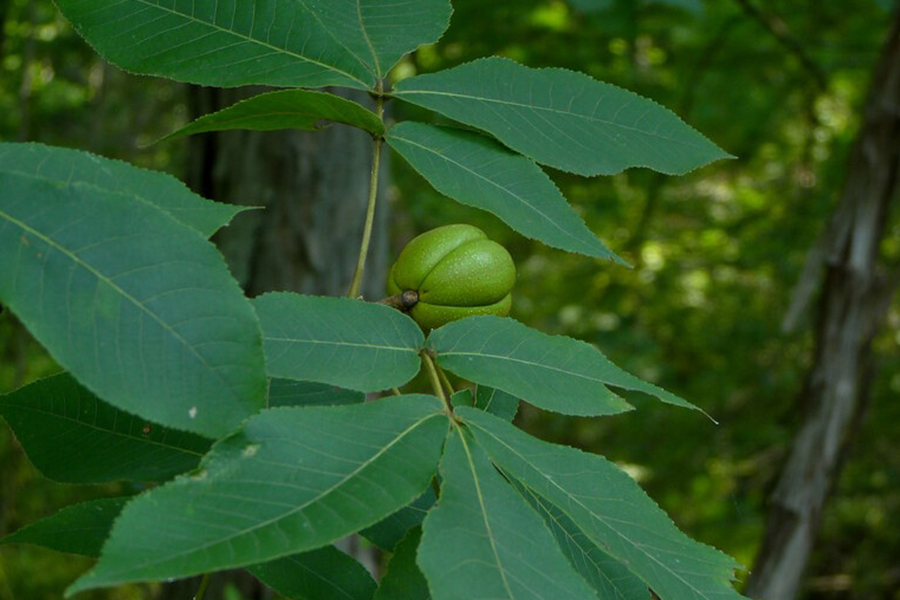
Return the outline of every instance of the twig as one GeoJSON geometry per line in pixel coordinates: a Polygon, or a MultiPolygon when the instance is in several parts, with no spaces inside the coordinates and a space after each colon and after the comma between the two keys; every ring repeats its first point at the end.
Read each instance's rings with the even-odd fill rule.
{"type": "Polygon", "coordinates": [[[200,585],[195,595],[193,600],[203,600],[210,583],[211,575],[210,573],[206,573],[200,583],[200,585]]]}
{"type": "MultiPolygon", "coordinates": [[[[360,251],[352,282],[347,297],[355,298],[359,296],[374,221],[377,196],[381,152],[383,137],[377,135],[374,139],[374,150],[366,217],[360,251]]],[[[382,79],[377,82],[376,111],[379,119],[383,121],[383,112],[384,98],[382,94],[383,86],[382,79]]]]}

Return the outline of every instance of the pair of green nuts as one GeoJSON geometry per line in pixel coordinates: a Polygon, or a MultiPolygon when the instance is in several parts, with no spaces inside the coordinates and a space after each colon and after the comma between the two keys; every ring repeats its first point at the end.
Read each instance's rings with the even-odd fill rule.
{"type": "Polygon", "coordinates": [[[410,316],[426,331],[439,327],[451,321],[474,315],[508,315],[511,305],[511,291],[515,282],[516,272],[512,258],[504,247],[488,238],[482,230],[466,224],[455,224],[437,228],[416,237],[405,246],[389,274],[386,289],[389,296],[403,297],[404,307],[408,309],[410,316]]]}

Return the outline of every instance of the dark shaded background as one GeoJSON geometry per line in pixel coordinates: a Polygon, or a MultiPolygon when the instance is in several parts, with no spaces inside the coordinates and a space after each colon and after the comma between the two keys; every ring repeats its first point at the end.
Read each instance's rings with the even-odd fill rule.
{"type": "MultiPolygon", "coordinates": [[[[392,158],[368,295],[377,294],[386,264],[408,238],[426,229],[459,220],[477,224],[510,249],[519,267],[513,316],[547,332],[568,334],[595,343],[620,365],[700,405],[721,423],[630,394],[639,411],[608,419],[565,418],[524,407],[518,422],[540,437],[601,453],[625,467],[688,533],[752,565],[762,542],[770,495],[804,412],[802,389],[815,344],[813,308],[805,311],[790,334],[781,327],[808,252],[818,239],[842,193],[852,143],[861,125],[866,93],[890,22],[889,1],[865,0],[554,1],[550,0],[456,0],[452,26],[438,46],[425,47],[396,69],[399,76],[440,69],[484,55],[500,53],[532,66],[566,66],[662,102],[736,157],[677,179],[638,169],[608,178],[587,179],[550,173],[590,226],[610,247],[636,265],[631,270],[557,251],[524,239],[494,218],[441,197],[397,158],[392,158]]],[[[353,214],[365,197],[350,198],[354,177],[367,181],[368,146],[354,159],[344,148],[361,144],[341,125],[323,134],[226,134],[143,147],[186,121],[190,114],[228,104],[242,92],[216,92],[123,73],[101,61],[64,21],[49,0],[0,0],[0,140],[39,142],[83,149],[175,174],[217,200],[268,205],[269,212],[232,227],[218,239],[241,280],[255,292],[278,287],[335,294],[343,293],[340,274],[351,268],[358,242],[353,214]],[[338,235],[328,223],[347,225],[338,235]]],[[[900,588],[900,306],[896,297],[874,339],[868,402],[848,440],[845,466],[833,490],[799,596],[806,599],[898,600],[900,588]]],[[[0,425],[0,536],[71,503],[117,490],[53,485],[35,473],[5,425],[0,425]]],[[[89,562],[25,546],[0,547],[0,600],[53,599],[89,562]]],[[[0,393],[57,368],[7,312],[0,316],[0,393]]],[[[887,264],[900,262],[900,224],[895,201],[879,251],[887,264]]],[[[162,597],[162,585],[93,592],[83,598],[126,599],[162,597]]],[[[398,118],[434,118],[411,108],[396,106],[398,118]]],[[[233,588],[222,597],[237,600],[241,595],[233,588]]]]}

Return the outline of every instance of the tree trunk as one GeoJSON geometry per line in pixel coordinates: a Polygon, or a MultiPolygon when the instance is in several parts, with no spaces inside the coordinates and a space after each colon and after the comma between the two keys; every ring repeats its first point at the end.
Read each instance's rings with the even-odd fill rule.
{"type": "Polygon", "coordinates": [[[825,276],[818,313],[814,359],[798,402],[806,411],[771,499],[771,506],[764,540],[746,590],[747,596],[769,600],[790,600],[796,597],[818,531],[826,499],[839,475],[868,398],[868,384],[874,373],[870,346],[900,281],[897,273],[887,277],[879,264],[879,245],[883,237],[891,203],[897,199],[900,165],[900,12],[898,8],[873,77],[861,129],[848,162],[845,189],[819,246],[812,251],[798,289],[797,301],[788,313],[787,322],[795,322],[811,295],[810,279],[825,276]]]}
{"type": "MultiPolygon", "coordinates": [[[[203,196],[218,201],[266,208],[241,214],[214,238],[236,278],[250,297],[272,290],[288,290],[308,294],[340,296],[348,292],[357,260],[366,212],[373,147],[370,134],[339,124],[318,132],[279,131],[273,132],[231,131],[190,137],[186,177],[188,185],[203,196]]],[[[367,300],[383,297],[388,264],[387,199],[389,165],[384,154],[379,180],[379,198],[362,291],[367,300]]],[[[188,88],[191,118],[220,109],[266,90],[260,88],[227,90],[193,87],[188,88]]],[[[220,600],[224,586],[231,582],[247,599],[266,599],[268,592],[246,573],[237,571],[214,576],[206,598],[220,600]]],[[[190,598],[200,581],[195,579],[166,585],[161,600],[190,598]]],[[[374,572],[377,557],[350,539],[344,541],[344,548],[374,572]]],[[[374,105],[366,93],[341,90],[342,95],[370,107],[374,105]]]]}
{"type": "MultiPolygon", "coordinates": [[[[244,212],[215,237],[233,272],[250,296],[273,290],[289,290],[302,293],[339,296],[347,294],[356,264],[364,222],[373,149],[370,134],[348,126],[336,125],[319,132],[280,131],[276,132],[236,131],[193,137],[189,161],[188,184],[206,197],[224,202],[266,207],[263,211],[244,212]]],[[[378,207],[366,269],[362,295],[369,299],[382,298],[388,265],[387,207],[388,166],[384,152],[380,174],[378,207]]],[[[221,108],[262,90],[217,90],[192,87],[193,102],[203,113],[221,108]]],[[[372,101],[365,92],[345,91],[344,96],[371,107],[372,101]]]]}

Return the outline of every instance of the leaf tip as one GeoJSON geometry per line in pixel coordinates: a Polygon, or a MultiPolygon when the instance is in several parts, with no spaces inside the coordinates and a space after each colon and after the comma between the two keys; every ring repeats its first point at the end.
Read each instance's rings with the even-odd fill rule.
{"type": "Polygon", "coordinates": [[[95,569],[86,572],[67,588],[64,593],[64,598],[68,599],[82,592],[99,587],[93,581],[95,578],[95,569]]]}

